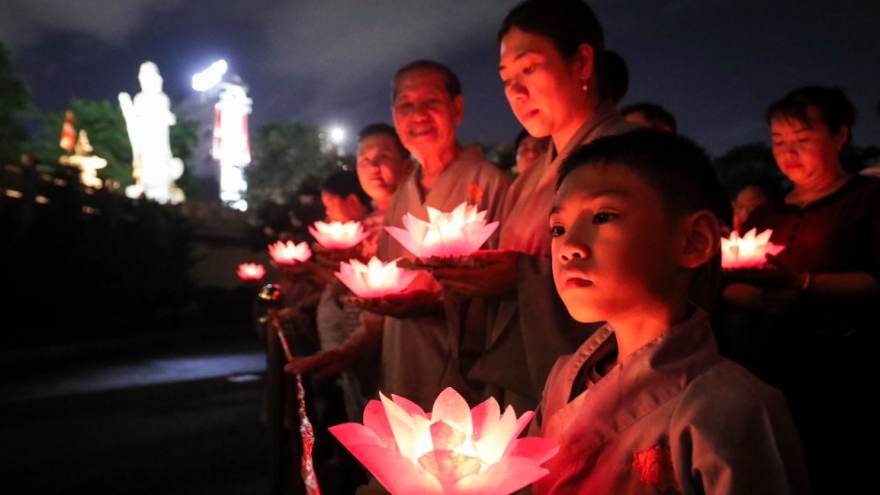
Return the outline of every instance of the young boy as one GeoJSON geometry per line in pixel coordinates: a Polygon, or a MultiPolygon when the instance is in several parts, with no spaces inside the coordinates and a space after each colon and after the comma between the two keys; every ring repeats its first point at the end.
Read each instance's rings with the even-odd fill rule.
{"type": "Polygon", "coordinates": [[[704,151],[684,137],[647,129],[599,139],[575,151],[560,167],[556,199],[550,215],[553,275],[556,287],[569,312],[580,322],[607,322],[573,354],[560,357],[548,378],[532,432],[560,443],[559,453],[544,465],[551,472],[534,484],[534,493],[595,493],[772,494],[809,493],[809,483],[799,439],[782,395],[738,365],[719,355],[706,312],[689,302],[687,293],[695,270],[706,263],[719,263],[719,218],[730,220],[730,203],[704,151]]]}

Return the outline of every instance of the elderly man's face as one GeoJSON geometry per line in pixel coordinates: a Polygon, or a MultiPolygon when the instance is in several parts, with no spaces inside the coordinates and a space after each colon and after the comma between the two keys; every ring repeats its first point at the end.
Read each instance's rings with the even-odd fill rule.
{"type": "Polygon", "coordinates": [[[395,127],[405,147],[418,159],[422,160],[424,156],[436,155],[453,147],[456,141],[455,132],[457,126],[461,123],[463,114],[463,99],[461,95],[453,97],[447,92],[444,74],[433,69],[420,69],[408,73],[399,78],[396,87],[396,95],[392,110],[395,127]]]}

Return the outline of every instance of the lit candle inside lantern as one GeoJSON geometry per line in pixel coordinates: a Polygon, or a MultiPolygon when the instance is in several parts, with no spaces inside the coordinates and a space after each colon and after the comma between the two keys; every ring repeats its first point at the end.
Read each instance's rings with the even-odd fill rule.
{"type": "Polygon", "coordinates": [[[558,446],[550,440],[538,437],[517,438],[535,414],[529,410],[518,418],[510,405],[502,414],[498,402],[491,398],[470,410],[465,400],[451,388],[446,388],[436,399],[430,414],[426,414],[419,406],[404,398],[392,395],[392,400],[380,393],[380,400],[371,400],[364,411],[364,424],[346,423],[330,427],[330,431],[374,476],[391,494],[511,494],[547,474],[547,470],[540,466],[558,452],[558,446]]]}
{"type": "Polygon", "coordinates": [[[469,255],[480,248],[498,227],[499,222],[485,223],[486,211],[480,211],[464,202],[446,214],[428,206],[429,222],[425,222],[408,213],[402,219],[405,229],[389,226],[383,228],[396,239],[415,256],[422,259],[434,257],[457,257],[469,255]]]}
{"type": "Polygon", "coordinates": [[[356,221],[344,222],[328,222],[316,221],[313,226],[309,226],[309,231],[320,245],[329,249],[348,249],[358,244],[368,236],[364,231],[361,223],[356,221]]]}
{"type": "Polygon", "coordinates": [[[768,229],[757,235],[755,227],[741,237],[735,230],[731,233],[730,238],[721,238],[722,262],[722,267],[726,269],[760,268],[766,264],[766,254],[776,255],[786,247],[768,242],[772,234],[772,229],[768,229]]]}
{"type": "Polygon", "coordinates": [[[384,263],[374,256],[366,265],[356,259],[352,259],[349,264],[344,262],[340,264],[340,270],[334,274],[356,295],[363,298],[376,298],[391,294],[399,293],[412,283],[418,273],[408,271],[398,267],[396,261],[384,263]]]}
{"type": "Polygon", "coordinates": [[[273,260],[280,264],[288,265],[308,260],[312,256],[312,251],[306,242],[296,244],[291,241],[284,242],[278,241],[268,247],[269,253],[273,260]]]}
{"type": "Polygon", "coordinates": [[[265,276],[265,269],[262,264],[250,263],[244,263],[239,265],[237,273],[240,278],[245,281],[257,281],[261,279],[265,276]]]}

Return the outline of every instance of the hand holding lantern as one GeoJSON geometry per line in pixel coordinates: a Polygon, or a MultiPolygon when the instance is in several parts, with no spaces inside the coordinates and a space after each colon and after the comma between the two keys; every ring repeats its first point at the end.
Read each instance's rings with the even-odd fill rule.
{"type": "Polygon", "coordinates": [[[376,298],[402,292],[416,278],[416,274],[397,267],[397,261],[384,263],[374,256],[366,265],[356,259],[351,259],[349,263],[341,263],[339,269],[335,274],[353,293],[362,298],[376,298]]]}
{"type": "Polygon", "coordinates": [[[431,273],[444,289],[455,292],[467,297],[481,297],[499,295],[516,290],[518,256],[517,252],[508,250],[481,250],[473,253],[468,257],[468,263],[462,263],[458,265],[447,265],[430,268],[431,273]]]}
{"type": "Polygon", "coordinates": [[[418,290],[410,290],[400,293],[386,295],[380,298],[366,298],[356,297],[347,299],[353,302],[362,310],[378,315],[399,318],[411,318],[441,315],[444,310],[443,301],[439,293],[421,289],[418,290]]]}
{"type": "Polygon", "coordinates": [[[408,399],[392,395],[391,399],[380,393],[381,400],[371,400],[364,413],[364,424],[346,423],[330,427],[330,432],[393,494],[510,494],[528,485],[546,474],[547,470],[540,466],[558,452],[558,446],[549,440],[537,437],[517,438],[535,414],[529,410],[518,418],[510,405],[502,414],[496,399],[491,398],[470,410],[464,399],[451,388],[446,388],[437,398],[429,415],[408,399]]]}
{"type": "Polygon", "coordinates": [[[268,247],[269,253],[273,260],[280,265],[291,265],[308,260],[312,256],[312,252],[308,244],[304,242],[297,244],[292,241],[283,242],[278,240],[276,243],[272,244],[268,247]]]}
{"type": "Polygon", "coordinates": [[[769,242],[773,229],[768,229],[757,235],[754,227],[741,237],[735,230],[731,233],[730,238],[721,238],[722,262],[722,267],[726,269],[738,269],[761,268],[767,263],[767,255],[776,255],[786,247],[773,244],[769,242]]]}
{"type": "Polygon", "coordinates": [[[360,261],[366,262],[367,260],[362,259],[362,250],[359,245],[344,249],[335,249],[327,248],[318,243],[313,246],[314,256],[314,260],[319,266],[332,271],[338,271],[341,263],[356,259],[360,261]]]}
{"type": "Polygon", "coordinates": [[[284,277],[293,280],[301,280],[305,278],[310,278],[314,280],[318,283],[322,283],[327,277],[317,273],[317,265],[308,261],[313,254],[307,242],[303,242],[297,244],[292,241],[277,241],[276,243],[269,245],[268,249],[275,266],[284,277]]]}
{"type": "Polygon", "coordinates": [[[437,293],[421,289],[404,291],[417,279],[417,273],[399,268],[396,261],[385,263],[374,257],[366,264],[354,259],[340,265],[340,271],[335,274],[356,296],[341,298],[355,303],[363,310],[380,315],[402,318],[434,314],[442,309],[442,301],[437,293]]]}

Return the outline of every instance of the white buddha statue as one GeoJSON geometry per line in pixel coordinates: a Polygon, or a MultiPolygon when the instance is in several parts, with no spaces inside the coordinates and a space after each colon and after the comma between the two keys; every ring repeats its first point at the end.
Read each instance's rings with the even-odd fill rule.
{"type": "Polygon", "coordinates": [[[123,92],[119,94],[119,103],[125,119],[133,153],[133,175],[137,183],[126,188],[126,195],[133,198],[143,196],[161,203],[178,203],[184,200],[184,192],[174,183],[183,174],[183,164],[181,160],[172,156],[170,144],[170,126],[176,124],[176,119],[171,110],[170,99],[162,90],[163,80],[155,63],[147,61],[140,66],[138,77],[142,90],[132,99],[128,93],[123,92]]]}

